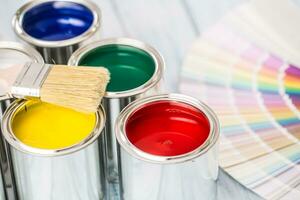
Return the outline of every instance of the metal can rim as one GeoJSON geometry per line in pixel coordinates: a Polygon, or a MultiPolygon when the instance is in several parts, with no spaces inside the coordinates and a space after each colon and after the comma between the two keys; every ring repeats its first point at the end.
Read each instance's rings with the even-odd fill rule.
{"type": "Polygon", "coordinates": [[[11,121],[16,111],[27,102],[25,101],[27,100],[21,99],[13,102],[5,112],[2,119],[1,126],[3,135],[7,142],[14,148],[21,152],[33,155],[45,157],[49,157],[67,155],[78,151],[93,143],[101,134],[104,128],[106,117],[103,107],[99,106],[98,110],[96,113],[96,124],[93,131],[82,141],[71,146],[59,149],[42,149],[28,146],[19,140],[13,133],[11,125],[11,121]]]}
{"type": "Polygon", "coordinates": [[[71,56],[69,60],[68,65],[73,66],[77,66],[80,60],[85,54],[93,49],[104,46],[109,45],[125,45],[140,49],[144,51],[149,54],[152,58],[155,64],[155,70],[153,75],[148,81],[141,85],[135,88],[128,90],[116,92],[112,92],[106,91],[104,98],[120,98],[134,96],[145,92],[156,85],[162,78],[165,67],[165,63],[163,58],[159,52],[155,48],[148,44],[138,40],[130,38],[120,37],[115,38],[109,38],[97,41],[86,45],[81,47],[74,52],[71,56]]]}
{"type": "Polygon", "coordinates": [[[115,124],[115,132],[118,142],[123,149],[132,156],[140,160],[151,163],[158,164],[166,164],[181,163],[195,159],[204,154],[214,146],[217,142],[219,138],[220,133],[220,127],[218,119],[215,113],[204,103],[192,97],[182,94],[173,93],[169,94],[163,94],[151,96],[136,100],[124,108],[118,117],[115,124]],[[174,156],[159,156],[150,154],[143,151],[134,146],[129,140],[126,135],[125,125],[129,117],[134,111],[142,106],[142,105],[162,100],[175,101],[185,103],[194,107],[200,110],[205,114],[209,121],[211,129],[210,130],[209,136],[204,143],[197,148],[192,151],[185,154],[174,156]]]}
{"type": "Polygon", "coordinates": [[[98,31],[101,25],[102,16],[101,15],[101,11],[99,7],[94,3],[90,1],[78,0],[59,0],[61,1],[68,2],[72,2],[84,5],[85,6],[92,12],[93,16],[93,22],[89,28],[83,33],[79,35],[69,39],[57,41],[47,41],[38,39],[31,36],[25,32],[22,26],[22,23],[24,15],[27,11],[33,7],[42,3],[57,1],[58,0],[34,0],[26,3],[17,10],[13,17],[12,24],[14,30],[17,36],[19,37],[28,43],[31,44],[41,47],[55,48],[69,46],[74,44],[79,43],[87,39],[93,35],[96,31],[98,31]]]}
{"type": "MultiPolygon", "coordinates": [[[[28,45],[15,42],[9,41],[0,41],[0,50],[9,50],[16,51],[28,56],[33,62],[38,63],[44,63],[43,57],[41,56],[39,52],[30,46],[28,45]]],[[[2,100],[6,100],[12,98],[8,95],[3,95],[5,96],[0,96],[0,101],[2,100]]]]}
{"type": "Polygon", "coordinates": [[[9,41],[0,41],[0,49],[15,50],[19,52],[23,53],[29,57],[33,59],[33,62],[44,63],[42,56],[38,53],[39,52],[30,46],[25,44],[9,41]]]}

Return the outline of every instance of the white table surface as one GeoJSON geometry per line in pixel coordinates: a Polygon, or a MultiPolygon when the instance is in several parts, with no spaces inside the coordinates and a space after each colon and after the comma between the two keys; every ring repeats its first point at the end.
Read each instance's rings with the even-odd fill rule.
{"type": "MultiPolygon", "coordinates": [[[[161,52],[165,59],[166,65],[165,81],[167,90],[173,92],[177,92],[178,83],[180,76],[181,66],[185,54],[195,38],[209,26],[216,22],[230,9],[247,0],[125,0],[94,0],[103,11],[102,38],[113,37],[118,37],[122,36],[136,38],[151,44],[161,52]]],[[[218,200],[255,200],[262,199],[239,184],[221,169],[218,182],[218,200]]],[[[17,8],[25,2],[24,0],[0,0],[0,40],[17,40],[11,28],[11,22],[12,16],[17,8]]]]}

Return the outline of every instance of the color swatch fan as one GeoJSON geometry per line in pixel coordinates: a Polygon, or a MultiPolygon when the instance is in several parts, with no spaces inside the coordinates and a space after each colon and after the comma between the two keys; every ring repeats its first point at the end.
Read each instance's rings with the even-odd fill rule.
{"type": "Polygon", "coordinates": [[[293,28],[292,23],[296,21],[300,23],[299,9],[290,2],[283,0],[267,0],[262,2],[256,0],[239,7],[230,13],[217,24],[204,33],[193,45],[185,61],[180,88],[181,92],[188,94],[202,100],[212,107],[217,114],[221,124],[220,164],[226,171],[241,183],[266,199],[300,199],[300,74],[300,57],[296,57],[300,49],[300,45],[291,37],[296,30],[280,30],[286,26],[293,28]],[[277,22],[272,24],[267,20],[279,13],[281,18],[278,22],[279,15],[272,18],[277,22]],[[265,6],[269,3],[274,5],[272,11],[263,11],[270,9],[265,6]],[[288,22],[290,26],[283,24],[288,22]],[[291,21],[289,16],[294,17],[291,21]]]}

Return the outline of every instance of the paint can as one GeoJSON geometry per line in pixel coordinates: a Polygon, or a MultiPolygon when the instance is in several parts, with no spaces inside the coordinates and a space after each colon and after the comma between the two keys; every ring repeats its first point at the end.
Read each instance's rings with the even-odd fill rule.
{"type": "MultiPolygon", "coordinates": [[[[6,192],[4,188],[4,185],[2,177],[0,180],[0,200],[4,200],[8,199],[7,196],[6,192]]],[[[3,175],[1,171],[1,173],[1,178],[3,175]]]]}
{"type": "Polygon", "coordinates": [[[78,0],[63,0],[59,1],[47,0],[48,1],[40,0],[34,0],[23,5],[15,14],[13,20],[13,27],[15,32],[18,37],[35,47],[42,55],[46,63],[61,64],[67,64],[67,62],[72,53],[85,41],[97,35],[99,28],[100,28],[101,14],[100,10],[97,5],[90,1],[78,0]]]}
{"type": "MultiPolygon", "coordinates": [[[[9,68],[13,66],[13,65],[22,64],[26,62],[31,62],[42,63],[44,62],[42,56],[34,49],[30,46],[14,42],[6,41],[0,41],[0,68],[9,68]]],[[[10,195],[8,196],[14,197],[15,190],[14,183],[13,175],[11,172],[10,154],[9,149],[6,149],[7,145],[3,138],[1,134],[0,139],[0,154],[1,172],[3,175],[3,184],[5,187],[5,194],[10,195]]],[[[0,96],[0,122],[4,112],[11,103],[12,101],[11,99],[10,101],[8,96],[0,96]]],[[[0,94],[2,94],[1,89],[1,82],[0,85],[0,94]]],[[[13,73],[18,73],[14,71],[13,73]]]]}
{"type": "Polygon", "coordinates": [[[117,143],[114,132],[114,124],[118,115],[125,106],[137,99],[144,96],[159,92],[162,82],[162,77],[164,69],[164,62],[162,57],[159,52],[149,45],[137,40],[126,38],[110,38],[93,43],[79,48],[71,57],[67,65],[100,66],[106,67],[111,72],[111,80],[107,87],[107,91],[103,99],[103,105],[107,115],[107,119],[105,127],[104,152],[106,159],[106,178],[108,182],[108,193],[111,199],[117,199],[119,195],[118,158],[117,143]]]}
{"type": "Polygon", "coordinates": [[[120,146],[120,154],[119,159],[121,175],[122,199],[127,200],[163,200],[167,199],[178,200],[188,199],[189,200],[208,200],[215,199],[217,190],[216,182],[218,175],[218,152],[219,124],[216,116],[210,108],[201,102],[188,96],[180,94],[164,94],[144,98],[136,101],[127,106],[121,113],[116,122],[116,136],[120,146]]]}
{"type": "Polygon", "coordinates": [[[101,156],[99,152],[101,148],[96,140],[104,134],[101,134],[105,124],[105,115],[104,110],[101,106],[96,113],[87,114],[45,103],[38,101],[16,100],[5,112],[2,122],[2,128],[3,134],[10,146],[16,183],[17,187],[18,198],[24,200],[63,200],[67,199],[78,200],[84,199],[97,200],[104,198],[104,189],[101,180],[103,176],[101,168],[101,156]]]}

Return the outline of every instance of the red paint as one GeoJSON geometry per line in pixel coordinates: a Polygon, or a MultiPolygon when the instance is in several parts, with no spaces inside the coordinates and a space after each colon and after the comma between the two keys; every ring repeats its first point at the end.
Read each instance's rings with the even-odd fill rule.
{"type": "Polygon", "coordinates": [[[169,101],[159,101],[157,102],[149,103],[140,108],[130,116],[126,124],[126,131],[129,141],[142,151],[152,154],[162,156],[174,156],[184,154],[194,150],[203,144],[208,137],[210,129],[209,122],[204,113],[194,107],[181,102],[169,101]]]}

